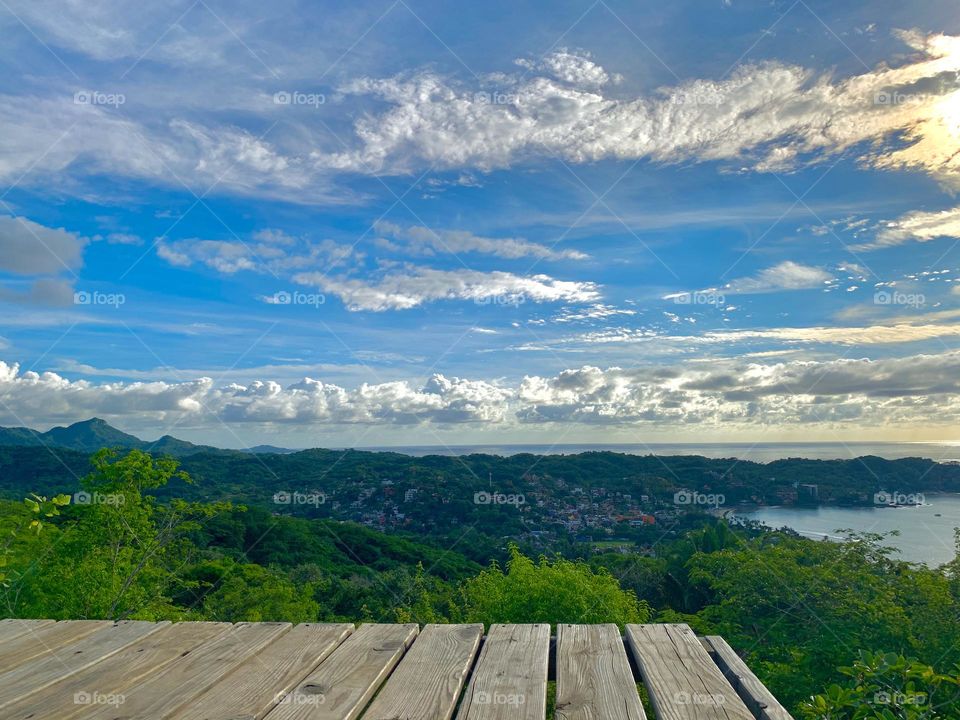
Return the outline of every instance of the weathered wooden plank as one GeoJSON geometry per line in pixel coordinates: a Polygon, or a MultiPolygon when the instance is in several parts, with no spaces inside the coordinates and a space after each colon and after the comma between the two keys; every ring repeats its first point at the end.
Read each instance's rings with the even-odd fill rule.
{"type": "Polygon", "coordinates": [[[432,625],[425,627],[364,715],[362,720],[450,720],[483,635],[483,625],[432,625]]]}
{"type": "Polygon", "coordinates": [[[114,706],[107,704],[84,715],[84,720],[163,720],[194,700],[250,657],[260,652],[293,627],[288,623],[237,623],[228,632],[167,666],[134,686],[123,691],[123,702],[114,706]]]}
{"type": "Polygon", "coordinates": [[[794,719],[721,636],[707,636],[706,640],[712,648],[714,658],[721,671],[740,696],[746,705],[758,720],[792,720],[794,719]]]}
{"type": "Polygon", "coordinates": [[[55,652],[45,654],[10,671],[0,674],[0,708],[67,678],[109,657],[153,633],[157,632],[170,624],[166,622],[160,623],[130,621],[107,625],[88,636],[61,647],[55,652]]]}
{"type": "Polygon", "coordinates": [[[0,621],[0,642],[5,643],[26,634],[37,630],[42,627],[51,625],[56,621],[50,620],[18,619],[13,618],[0,621]]]}
{"type": "Polygon", "coordinates": [[[230,623],[208,622],[181,622],[167,627],[87,669],[4,708],[2,714],[3,720],[67,720],[100,704],[108,703],[122,697],[126,689],[158,672],[171,663],[189,657],[193,651],[205,643],[225,634],[233,627],[230,623]]]}
{"type": "Polygon", "coordinates": [[[104,627],[111,625],[111,621],[76,620],[78,621],[63,621],[44,626],[21,635],[9,642],[5,642],[0,650],[0,672],[6,672],[39,656],[55,652],[61,647],[71,643],[104,627]]]}
{"type": "Polygon", "coordinates": [[[556,702],[555,717],[560,720],[647,720],[617,625],[580,625],[560,624],[557,629],[556,658],[556,702]]]}
{"type": "Polygon", "coordinates": [[[173,716],[177,720],[261,720],[278,702],[292,690],[351,634],[354,628],[351,623],[336,624],[300,624],[271,644],[265,650],[250,658],[231,674],[173,716]]]}
{"type": "Polygon", "coordinates": [[[628,644],[639,668],[648,691],[658,720],[754,720],[748,709],[711,659],[691,629],[686,624],[661,624],[657,625],[627,625],[628,644]]]}
{"type": "Polygon", "coordinates": [[[282,698],[279,704],[266,716],[266,720],[354,720],[369,702],[372,696],[397,664],[418,633],[418,624],[391,625],[387,624],[365,624],[351,635],[313,672],[290,693],[282,698]]]}
{"type": "Polygon", "coordinates": [[[546,708],[546,689],[550,640],[550,626],[546,624],[524,625],[509,625],[497,624],[491,626],[457,716],[459,720],[544,720],[546,708]]]}

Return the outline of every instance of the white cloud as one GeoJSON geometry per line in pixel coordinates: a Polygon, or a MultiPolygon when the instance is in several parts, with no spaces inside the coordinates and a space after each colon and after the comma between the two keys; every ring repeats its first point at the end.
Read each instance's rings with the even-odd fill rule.
{"type": "Polygon", "coordinates": [[[157,242],[156,251],[159,257],[178,267],[189,267],[195,264],[203,265],[224,274],[233,274],[243,271],[267,273],[275,275],[285,272],[320,267],[336,267],[350,260],[358,260],[363,257],[349,245],[338,243],[329,239],[316,242],[294,238],[280,231],[267,229],[255,233],[249,242],[238,240],[225,241],[221,240],[187,239],[172,242],[161,239],[157,242]]]}
{"type": "Polygon", "coordinates": [[[440,253],[475,253],[495,256],[510,259],[529,257],[552,260],[567,259],[587,259],[587,254],[573,250],[557,250],[549,246],[531,242],[520,238],[491,238],[478,236],[468,231],[456,230],[435,230],[421,226],[404,227],[385,221],[379,221],[374,225],[377,231],[391,238],[381,240],[381,246],[395,250],[402,250],[416,254],[430,256],[440,253]]]}
{"type": "Polygon", "coordinates": [[[352,390],[308,378],[284,387],[274,381],[258,381],[215,388],[210,377],[183,382],[143,382],[95,384],[85,380],[69,380],[55,373],[19,372],[19,366],[0,362],[0,414],[6,423],[46,423],[84,418],[94,415],[109,417],[134,416],[140,420],[167,421],[186,416],[205,422],[233,422],[326,424],[347,423],[389,423],[406,424],[424,422],[449,423],[502,421],[506,410],[505,400],[512,393],[489,383],[435,375],[420,388],[405,382],[390,382],[373,385],[364,384],[352,390]]]}
{"type": "Polygon", "coordinates": [[[726,284],[723,289],[724,293],[739,294],[764,293],[785,290],[797,290],[817,288],[834,279],[833,275],[823,269],[791,261],[785,261],[761,271],[754,276],[735,279],[726,284]]]}
{"type": "Polygon", "coordinates": [[[94,383],[86,380],[70,380],[54,373],[20,372],[17,365],[0,364],[0,419],[5,424],[46,425],[98,415],[115,420],[129,418],[138,424],[184,420],[194,427],[239,424],[320,426],[365,425],[455,425],[465,423],[505,426],[535,423],[575,423],[587,425],[645,425],[677,429],[694,425],[722,425],[731,428],[808,426],[903,427],[914,424],[951,426],[960,421],[960,351],[886,359],[788,360],[754,357],[752,361],[719,359],[630,369],[583,366],[548,376],[527,376],[515,385],[435,375],[422,385],[393,381],[348,388],[309,378],[284,386],[269,380],[215,387],[209,377],[181,382],[94,383]]]}
{"type": "MultiPolygon", "coordinates": [[[[358,198],[333,178],[343,172],[401,174],[432,168],[468,174],[558,157],[571,164],[644,158],[659,163],[722,161],[731,169],[785,170],[851,151],[864,165],[889,169],[910,168],[925,171],[950,184],[960,179],[959,88],[951,78],[960,70],[960,37],[902,33],[914,54],[896,68],[885,65],[841,80],[803,67],[772,62],[741,66],[721,80],[701,78],[626,99],[610,91],[616,76],[582,52],[558,51],[516,73],[492,76],[470,86],[428,70],[389,77],[361,77],[344,83],[336,95],[337,118],[356,117],[351,129],[338,134],[347,147],[333,141],[319,120],[334,122],[328,115],[284,114],[284,133],[268,132],[281,109],[271,101],[276,79],[257,62],[257,78],[236,78],[225,52],[245,53],[243,44],[221,42],[224,30],[200,7],[196,12],[218,30],[216,39],[181,37],[179,28],[151,50],[151,58],[182,68],[194,64],[220,72],[194,96],[149,80],[131,90],[131,101],[118,113],[107,107],[78,103],[60,86],[36,97],[11,94],[0,97],[0,179],[28,184],[55,183],[66,192],[83,192],[77,180],[110,174],[207,192],[222,192],[305,203],[350,202],[358,198]],[[231,122],[209,112],[208,89],[216,92],[217,107],[236,111],[231,122]],[[387,105],[385,110],[368,109],[370,97],[387,105]]],[[[82,33],[46,8],[35,23],[60,42],[85,37],[78,49],[104,59],[127,56],[142,38],[97,13],[82,33]]]]}
{"type": "Polygon", "coordinates": [[[886,223],[877,231],[874,241],[852,247],[857,251],[869,250],[898,245],[913,241],[924,242],[940,238],[960,238],[960,206],[944,210],[932,212],[917,211],[906,214],[895,220],[886,223]]]}
{"type": "Polygon", "coordinates": [[[603,95],[606,72],[587,58],[559,52],[538,65],[527,64],[528,70],[548,71],[542,76],[500,77],[505,103],[491,103],[487,97],[430,71],[384,79],[364,78],[345,84],[343,93],[377,97],[393,106],[383,113],[367,115],[356,123],[359,148],[320,157],[320,162],[331,167],[361,171],[408,172],[420,167],[495,169],[509,167],[532,157],[560,157],[572,163],[641,158],[667,163],[716,160],[735,161],[762,171],[787,169],[844,151],[868,141],[874,143],[860,152],[864,163],[885,168],[912,167],[955,179],[960,173],[960,135],[954,126],[960,107],[960,89],[948,83],[925,95],[905,95],[904,89],[960,71],[960,37],[901,35],[918,55],[896,69],[885,66],[839,81],[803,68],[772,63],[740,67],[724,80],[695,80],[665,90],[659,95],[622,100],[603,95]],[[905,147],[892,142],[898,136],[909,140],[905,147]]]}
{"type": "Polygon", "coordinates": [[[294,276],[294,281],[300,284],[318,287],[322,292],[340,297],[349,310],[378,311],[413,308],[428,302],[443,300],[471,300],[481,304],[514,306],[528,302],[590,302],[599,298],[598,286],[590,282],[561,281],[542,274],[525,277],[502,271],[484,272],[469,270],[443,270],[411,266],[404,271],[392,271],[374,282],[344,277],[329,277],[324,273],[301,273],[294,276]]]}
{"type": "Polygon", "coordinates": [[[563,308],[559,314],[551,319],[556,323],[565,323],[600,320],[618,316],[631,316],[636,314],[636,310],[625,308],[618,308],[601,303],[597,303],[581,309],[569,308],[563,308]]]}

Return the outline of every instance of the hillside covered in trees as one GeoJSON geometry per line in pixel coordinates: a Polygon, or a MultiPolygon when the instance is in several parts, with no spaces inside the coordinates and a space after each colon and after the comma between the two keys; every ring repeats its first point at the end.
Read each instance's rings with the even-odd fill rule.
{"type": "Polygon", "coordinates": [[[450,622],[687,622],[698,632],[724,635],[779,697],[807,718],[956,718],[960,712],[958,664],[960,660],[960,559],[935,569],[895,560],[880,536],[858,536],[845,543],[818,542],[758,528],[732,528],[717,518],[703,516],[699,527],[657,544],[655,552],[581,552],[573,545],[563,554],[536,555],[530,547],[505,542],[478,524],[461,526],[458,537],[386,534],[349,522],[275,514],[263,506],[166,498],[172,486],[191,487],[191,478],[171,459],[157,459],[137,450],[124,455],[102,450],[80,484],[91,500],[78,505],[68,496],[29,496],[26,502],[2,501],[0,527],[3,533],[2,614],[8,617],[258,620],[312,621],[316,620],[450,622]],[[872,705],[863,697],[870,682],[926,698],[890,715],[857,714],[872,705]]]}

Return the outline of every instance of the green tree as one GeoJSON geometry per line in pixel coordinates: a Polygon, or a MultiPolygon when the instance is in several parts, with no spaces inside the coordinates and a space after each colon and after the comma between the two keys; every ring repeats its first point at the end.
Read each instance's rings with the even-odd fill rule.
{"type": "Polygon", "coordinates": [[[136,449],[123,456],[105,448],[92,457],[93,471],[81,481],[82,495],[64,513],[56,533],[51,533],[34,562],[22,568],[18,581],[6,589],[5,598],[8,612],[25,617],[139,619],[178,618],[183,611],[170,605],[169,596],[176,587],[183,568],[197,552],[187,537],[205,520],[231,507],[226,503],[203,504],[174,500],[162,505],[148,492],[163,486],[173,478],[190,481],[172,458],[155,458],[136,449]]]}
{"type": "Polygon", "coordinates": [[[645,622],[649,617],[649,608],[631,591],[623,590],[616,579],[604,569],[594,571],[584,562],[542,557],[536,562],[523,555],[516,546],[511,546],[505,573],[496,562],[475,577],[466,581],[462,589],[465,622],[502,623],[615,623],[622,627],[626,623],[645,622]]]}

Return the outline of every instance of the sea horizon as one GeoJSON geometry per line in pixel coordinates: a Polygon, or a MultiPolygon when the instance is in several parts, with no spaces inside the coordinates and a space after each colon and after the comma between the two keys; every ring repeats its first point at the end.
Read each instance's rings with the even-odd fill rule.
{"type": "Polygon", "coordinates": [[[915,457],[942,462],[960,462],[960,443],[949,441],[932,442],[914,441],[876,441],[836,442],[755,442],[675,443],[576,443],[548,444],[544,443],[433,445],[360,446],[351,449],[374,452],[395,452],[415,457],[434,455],[457,456],[475,454],[507,456],[522,454],[547,455],[568,455],[589,452],[611,452],[634,455],[694,455],[712,458],[733,458],[758,462],[765,462],[793,458],[818,460],[849,459],[866,456],[875,456],[890,460],[915,457]]]}

